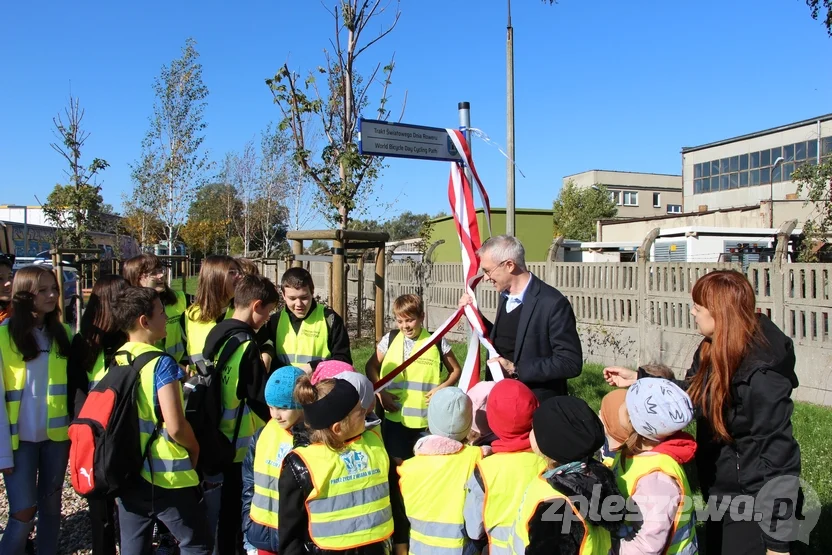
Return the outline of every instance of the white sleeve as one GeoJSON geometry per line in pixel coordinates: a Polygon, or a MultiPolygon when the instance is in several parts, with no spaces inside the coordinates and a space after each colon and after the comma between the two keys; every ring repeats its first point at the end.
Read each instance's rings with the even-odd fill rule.
{"type": "Polygon", "coordinates": [[[383,357],[389,349],[389,343],[390,333],[385,333],[377,345],[377,350],[383,357]]]}
{"type": "Polygon", "coordinates": [[[447,340],[443,337],[442,336],[440,343],[440,350],[442,355],[444,356],[446,355],[452,350],[450,345],[447,340]]]}
{"type": "Polygon", "coordinates": [[[0,355],[0,469],[13,468],[14,464],[13,453],[11,441],[10,427],[6,409],[5,396],[5,385],[2,377],[3,363],[0,355]]]}

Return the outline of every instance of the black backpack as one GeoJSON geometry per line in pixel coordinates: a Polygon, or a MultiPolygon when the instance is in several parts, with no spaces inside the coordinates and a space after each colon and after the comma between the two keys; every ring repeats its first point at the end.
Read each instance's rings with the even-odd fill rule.
{"type": "Polygon", "coordinates": [[[187,381],[184,387],[186,396],[185,415],[193,430],[200,448],[200,453],[196,469],[204,475],[213,475],[222,472],[225,467],[233,462],[236,454],[236,442],[241,424],[245,403],[243,399],[237,410],[235,428],[231,442],[219,429],[223,414],[222,395],[222,375],[223,369],[240,345],[247,341],[253,341],[251,335],[245,332],[238,332],[226,341],[215,364],[207,360],[205,366],[198,368],[198,374],[187,381]]]}
{"type": "Polygon", "coordinates": [[[139,385],[139,375],[143,367],[159,357],[168,355],[160,351],[147,352],[135,357],[128,352],[120,351],[115,355],[126,355],[128,363],[121,365],[111,365],[106,374],[89,393],[74,421],[69,425],[71,483],[77,494],[87,498],[102,498],[116,494],[119,489],[139,475],[152,443],[158,437],[162,420],[159,408],[156,415],[159,423],[155,427],[143,453],[141,449],[138,411],[136,402],[139,385]]]}

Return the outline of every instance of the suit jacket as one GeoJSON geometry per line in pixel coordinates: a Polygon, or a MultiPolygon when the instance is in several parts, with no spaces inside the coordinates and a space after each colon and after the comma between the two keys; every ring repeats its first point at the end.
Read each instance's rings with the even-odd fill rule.
{"type": "MultiPolygon", "coordinates": [[[[530,387],[540,401],[553,396],[567,394],[567,379],[579,376],[582,369],[582,346],[577,332],[575,316],[570,303],[558,290],[532,275],[524,296],[516,338],[513,362],[520,381],[530,387]]],[[[506,299],[505,295],[500,295],[496,318],[489,331],[489,337],[493,340],[506,299]]]]}

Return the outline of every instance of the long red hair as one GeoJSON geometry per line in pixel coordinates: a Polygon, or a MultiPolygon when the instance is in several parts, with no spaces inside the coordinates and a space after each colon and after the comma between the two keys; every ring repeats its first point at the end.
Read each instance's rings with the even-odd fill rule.
{"type": "Polygon", "coordinates": [[[688,392],[695,406],[699,407],[708,420],[717,438],[725,442],[731,442],[731,437],[724,423],[724,409],[731,400],[730,387],[733,376],[754,342],[759,340],[759,325],[756,313],[756,301],[753,289],[744,275],[735,270],[709,272],[695,283],[692,292],[693,302],[707,309],[714,320],[714,331],[711,337],[703,339],[699,352],[699,367],[691,382],[688,392]]]}

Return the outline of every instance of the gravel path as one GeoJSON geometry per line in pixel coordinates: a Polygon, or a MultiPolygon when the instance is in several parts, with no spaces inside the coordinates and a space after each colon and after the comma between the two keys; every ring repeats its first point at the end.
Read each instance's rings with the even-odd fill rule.
{"type": "MultiPolygon", "coordinates": [[[[70,479],[67,473],[62,494],[62,517],[61,534],[58,555],[86,555],[92,553],[90,527],[86,500],[76,494],[70,484],[70,479]]],[[[0,480],[0,530],[4,529],[8,517],[8,502],[5,490],[5,486],[0,480]]]]}

